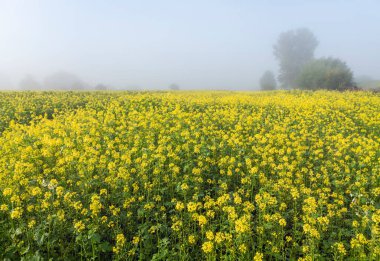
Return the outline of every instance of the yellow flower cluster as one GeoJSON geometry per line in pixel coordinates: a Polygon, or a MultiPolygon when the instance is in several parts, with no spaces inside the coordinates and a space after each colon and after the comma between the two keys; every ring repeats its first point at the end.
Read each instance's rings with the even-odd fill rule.
{"type": "Polygon", "coordinates": [[[122,249],[124,245],[126,240],[123,234],[117,234],[116,239],[116,246],[113,247],[113,252],[117,253],[116,254],[120,253],[120,252],[122,249]]]}
{"type": "Polygon", "coordinates": [[[264,92],[216,92],[0,92],[0,240],[0,259],[14,260],[51,259],[148,260],[152,259],[213,260],[380,260],[380,94],[366,92],[288,91],[264,92]]]}

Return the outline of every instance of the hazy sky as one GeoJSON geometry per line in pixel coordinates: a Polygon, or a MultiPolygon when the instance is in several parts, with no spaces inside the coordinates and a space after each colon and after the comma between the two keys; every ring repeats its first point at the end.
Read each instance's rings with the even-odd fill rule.
{"type": "Polygon", "coordinates": [[[65,71],[74,73],[90,84],[103,83],[118,87],[138,86],[151,89],[164,88],[175,82],[183,88],[244,89],[258,89],[258,79],[267,68],[277,72],[278,67],[273,55],[273,45],[281,32],[300,27],[307,27],[316,35],[320,43],[316,51],[316,57],[325,56],[333,56],[346,61],[356,75],[368,75],[380,79],[380,0],[279,0],[245,1],[231,0],[227,1],[197,0],[152,1],[92,0],[0,0],[0,76],[5,82],[7,77],[15,87],[26,74],[33,74],[37,80],[42,81],[48,74],[58,71],[65,71]]]}

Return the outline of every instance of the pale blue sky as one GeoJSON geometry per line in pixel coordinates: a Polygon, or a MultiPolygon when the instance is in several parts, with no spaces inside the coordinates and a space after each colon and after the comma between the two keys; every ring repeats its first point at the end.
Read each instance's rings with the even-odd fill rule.
{"type": "Polygon", "coordinates": [[[137,86],[154,89],[163,88],[174,82],[183,88],[242,89],[258,89],[258,80],[265,70],[270,69],[276,72],[278,68],[272,52],[273,46],[281,32],[300,27],[306,27],[313,31],[320,43],[316,51],[316,57],[325,56],[334,56],[342,59],[352,68],[356,75],[366,74],[380,79],[380,0],[313,0],[305,1],[297,0],[241,1],[235,0],[221,1],[182,1],[60,0],[0,0],[0,74],[7,75],[15,86],[25,74],[33,74],[37,80],[42,81],[47,74],[62,70],[75,73],[85,81],[94,84],[101,82],[118,87],[137,86]]]}

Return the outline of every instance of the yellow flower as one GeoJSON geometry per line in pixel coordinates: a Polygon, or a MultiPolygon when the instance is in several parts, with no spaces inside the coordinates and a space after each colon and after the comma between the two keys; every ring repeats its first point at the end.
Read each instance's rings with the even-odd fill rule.
{"type": "Polygon", "coordinates": [[[207,222],[207,218],[203,215],[199,215],[198,218],[198,222],[201,227],[203,227],[207,222]]]}
{"type": "Polygon", "coordinates": [[[117,233],[116,240],[116,244],[119,245],[124,245],[125,241],[125,239],[124,235],[119,233],[118,235],[117,233]]]}
{"type": "Polygon", "coordinates": [[[1,205],[0,206],[0,211],[7,211],[8,209],[8,205],[7,204],[3,204],[1,205]]]}
{"type": "MultiPolygon", "coordinates": [[[[19,228],[13,241],[21,250],[29,243],[28,233],[49,222],[52,239],[59,243],[76,235],[79,239],[67,241],[68,249],[74,249],[73,256],[80,256],[81,238],[86,241],[92,233],[101,233],[103,239],[113,242],[112,249],[92,247],[94,256],[112,256],[116,259],[135,260],[147,250],[142,238],[159,238],[171,233],[170,247],[179,250],[178,259],[196,259],[201,254],[214,259],[253,258],[260,261],[279,252],[297,253],[295,259],[310,260],[320,257],[353,260],[379,260],[380,212],[377,206],[380,189],[378,182],[380,145],[378,136],[380,99],[378,93],[358,92],[304,91],[296,90],[268,92],[103,92],[0,92],[0,214],[4,228],[19,228]],[[347,221],[354,234],[351,238],[341,237],[341,241],[324,244],[321,240],[327,238],[332,226],[337,235],[345,233],[347,221]],[[140,226],[146,220],[146,229],[140,226]]],[[[7,239],[12,239],[11,231],[4,230],[0,232],[7,239]]],[[[29,244],[31,253],[37,251],[37,246],[29,244]]],[[[42,244],[40,253],[44,256],[47,252],[42,244]]],[[[53,257],[62,255],[59,248],[53,257]]],[[[0,242],[0,249],[8,247],[0,242]]]]}
{"type": "Polygon", "coordinates": [[[201,173],[201,169],[199,168],[193,168],[192,173],[192,174],[196,175],[200,175],[201,173]]]}
{"type": "Polygon", "coordinates": [[[28,223],[28,228],[33,228],[35,226],[36,222],[33,218],[32,221],[31,219],[28,223]]]}
{"type": "Polygon", "coordinates": [[[183,210],[185,206],[183,205],[185,204],[179,201],[176,203],[175,209],[178,211],[182,211],[183,210]]]}
{"type": "Polygon", "coordinates": [[[183,222],[179,220],[175,222],[174,222],[172,226],[171,227],[173,230],[177,232],[180,231],[181,227],[182,229],[183,222]]]}
{"type": "Polygon", "coordinates": [[[215,237],[215,242],[219,244],[224,241],[225,237],[223,232],[216,232],[215,237]]]}
{"type": "Polygon", "coordinates": [[[48,188],[52,190],[53,189],[57,187],[58,183],[59,182],[55,179],[54,179],[50,180],[50,181],[48,185],[48,188]]]}
{"type": "Polygon", "coordinates": [[[286,210],[287,206],[285,203],[281,203],[280,206],[280,211],[282,211],[286,210]]]}
{"type": "Polygon", "coordinates": [[[243,253],[246,253],[247,249],[247,248],[245,244],[241,244],[239,247],[239,251],[243,253]]]}
{"type": "Polygon", "coordinates": [[[58,197],[61,197],[63,194],[64,188],[62,186],[58,186],[56,189],[56,193],[58,197]]]}
{"type": "Polygon", "coordinates": [[[334,242],[334,246],[337,251],[340,255],[344,256],[348,253],[347,252],[345,248],[343,243],[339,242],[335,243],[334,242]]]}
{"type": "Polygon", "coordinates": [[[354,239],[353,237],[350,242],[352,248],[358,248],[368,243],[367,239],[365,237],[362,233],[360,233],[356,235],[354,239]]]}
{"type": "Polygon", "coordinates": [[[12,219],[17,219],[21,218],[23,212],[21,208],[19,207],[17,207],[11,211],[11,215],[10,213],[12,219]]]}
{"type": "Polygon", "coordinates": [[[58,210],[57,215],[57,216],[60,221],[64,221],[65,219],[65,214],[64,210],[58,210]]]}
{"type": "Polygon", "coordinates": [[[209,230],[209,231],[206,232],[206,238],[211,241],[214,239],[214,233],[213,232],[209,230]]]}
{"type": "Polygon", "coordinates": [[[133,236],[132,243],[136,245],[139,244],[140,241],[140,237],[136,236],[134,238],[133,236]]]}
{"type": "Polygon", "coordinates": [[[74,226],[75,230],[79,233],[85,229],[85,224],[81,221],[77,221],[75,222],[74,220],[74,226]]]}
{"type": "Polygon", "coordinates": [[[202,245],[202,248],[203,252],[208,253],[212,252],[213,251],[213,247],[214,247],[212,242],[208,241],[206,243],[205,241],[202,245]]]}
{"type": "Polygon", "coordinates": [[[3,191],[3,196],[6,196],[4,197],[11,195],[12,193],[12,189],[10,188],[5,188],[3,191]]]}
{"type": "Polygon", "coordinates": [[[256,261],[262,261],[263,259],[263,254],[259,252],[256,252],[254,257],[253,260],[256,261]]]}
{"type": "Polygon", "coordinates": [[[185,191],[189,189],[189,186],[185,183],[184,182],[181,186],[181,189],[185,191]]]}
{"type": "Polygon", "coordinates": [[[97,195],[93,195],[91,198],[90,211],[91,209],[92,213],[93,216],[97,216],[100,211],[102,207],[102,205],[100,201],[100,196],[97,195]]]}
{"type": "Polygon", "coordinates": [[[299,193],[297,189],[296,188],[292,188],[290,194],[291,192],[291,196],[292,196],[294,200],[298,198],[299,198],[299,193]]]}
{"type": "Polygon", "coordinates": [[[102,216],[101,219],[101,223],[103,223],[103,224],[107,222],[108,218],[107,216],[102,216]]]}
{"type": "Polygon", "coordinates": [[[197,204],[193,202],[189,202],[187,205],[187,209],[189,212],[193,212],[196,211],[197,207],[197,204]]]}
{"type": "Polygon", "coordinates": [[[234,203],[238,205],[242,203],[242,200],[240,196],[238,195],[237,194],[234,198],[234,203]]]}
{"type": "Polygon", "coordinates": [[[244,233],[249,231],[250,230],[249,217],[247,216],[243,216],[243,217],[236,220],[235,223],[235,229],[237,233],[244,233]]]}
{"type": "Polygon", "coordinates": [[[32,195],[34,196],[42,194],[42,190],[38,187],[34,187],[31,192],[32,195]]]}
{"type": "Polygon", "coordinates": [[[195,244],[196,240],[196,237],[194,235],[190,235],[189,234],[188,239],[189,244],[195,244]]]}
{"type": "Polygon", "coordinates": [[[374,214],[373,212],[372,219],[373,222],[378,224],[379,222],[380,224],[380,210],[377,210],[374,214]]]}

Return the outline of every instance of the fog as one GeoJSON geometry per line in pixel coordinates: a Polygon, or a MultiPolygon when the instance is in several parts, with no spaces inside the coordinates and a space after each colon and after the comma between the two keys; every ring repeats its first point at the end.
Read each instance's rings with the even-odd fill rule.
{"type": "Polygon", "coordinates": [[[175,82],[182,89],[221,89],[254,90],[259,88],[259,79],[266,70],[271,70],[277,74],[278,64],[273,55],[273,47],[280,33],[288,30],[305,27],[311,30],[320,42],[315,53],[315,57],[332,56],[344,60],[357,77],[364,76],[380,80],[380,13],[380,0],[317,0],[221,1],[129,1],[115,0],[111,1],[93,0],[0,0],[0,88],[5,89],[18,89],[21,81],[38,82],[34,85],[44,84],[49,75],[59,72],[65,72],[75,75],[88,86],[102,84],[120,89],[166,89],[175,82]]]}

